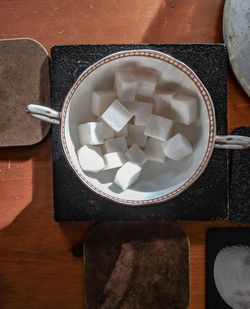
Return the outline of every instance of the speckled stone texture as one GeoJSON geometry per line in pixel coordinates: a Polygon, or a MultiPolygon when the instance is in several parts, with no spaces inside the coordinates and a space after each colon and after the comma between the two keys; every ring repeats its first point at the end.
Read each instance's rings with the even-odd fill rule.
{"type": "MultiPolygon", "coordinates": [[[[115,204],[98,196],[84,186],[73,173],[71,169],[66,162],[59,138],[59,127],[54,125],[52,129],[53,147],[53,163],[55,219],[59,221],[70,221],[74,220],[93,221],[140,220],[166,219],[171,220],[208,220],[223,219],[227,217],[228,192],[227,169],[227,151],[216,149],[206,170],[196,183],[178,197],[157,206],[134,207],[115,204]]],[[[71,46],[54,46],[51,50],[51,77],[52,107],[59,111],[67,93],[78,76],[89,66],[106,55],[122,50],[140,48],[155,49],[171,55],[184,62],[195,71],[210,93],[214,103],[217,117],[217,134],[227,134],[227,99],[226,78],[227,58],[225,46],[221,44],[185,44],[181,45],[157,44],[140,44],[138,45],[93,45],[71,46]]]]}
{"type": "Polygon", "coordinates": [[[40,121],[26,114],[26,106],[29,104],[36,104],[50,106],[50,86],[49,59],[48,55],[44,48],[36,41],[29,39],[12,39],[8,40],[0,40],[0,114],[0,147],[19,146],[23,146],[32,145],[42,140],[47,134],[50,128],[50,124],[45,122],[40,121]]]}
{"type": "Polygon", "coordinates": [[[189,247],[188,240],[184,232],[176,224],[161,222],[134,222],[126,223],[119,222],[115,223],[110,223],[98,224],[91,228],[85,239],[84,246],[84,287],[85,305],[86,309],[115,309],[119,308],[128,309],[161,309],[165,308],[174,309],[187,309],[189,302],[189,247]]]}
{"type": "Polygon", "coordinates": [[[233,246],[237,245],[250,246],[250,228],[213,228],[208,230],[206,238],[206,309],[231,309],[231,307],[226,304],[220,295],[215,285],[213,272],[215,259],[220,250],[228,246],[233,246]]]}
{"type": "MultiPolygon", "coordinates": [[[[250,148],[244,150],[236,150],[232,151],[231,159],[231,163],[230,170],[231,168],[230,179],[230,203],[229,218],[231,221],[244,222],[250,222],[250,148]]],[[[250,127],[240,127],[234,130],[233,134],[236,135],[250,136],[250,127]]]]}

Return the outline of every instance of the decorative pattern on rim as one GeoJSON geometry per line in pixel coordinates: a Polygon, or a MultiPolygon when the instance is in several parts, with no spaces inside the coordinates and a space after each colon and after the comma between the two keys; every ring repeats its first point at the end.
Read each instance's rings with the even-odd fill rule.
{"type": "Polygon", "coordinates": [[[71,165],[74,171],[83,183],[96,193],[110,200],[130,206],[140,206],[160,203],[171,199],[179,195],[195,182],[204,171],[211,157],[214,148],[215,132],[216,125],[214,124],[215,118],[214,109],[209,94],[195,73],[190,70],[185,64],[170,56],[162,54],[161,52],[155,51],[144,51],[146,50],[136,51],[133,50],[129,51],[125,51],[110,55],[91,66],[86,70],[84,74],[80,76],[71,89],[68,95],[63,103],[61,125],[61,135],[63,147],[68,161],[71,165]],[[174,191],[163,196],[147,200],[128,200],[115,197],[105,193],[94,186],[85,178],[80,174],[78,172],[71,158],[66,142],[65,133],[64,134],[66,114],[72,97],[79,86],[87,76],[101,66],[118,58],[130,57],[132,56],[144,56],[162,60],[172,65],[183,72],[193,81],[201,95],[206,105],[209,117],[209,135],[207,147],[204,157],[199,166],[190,178],[180,187],[174,191]]]}

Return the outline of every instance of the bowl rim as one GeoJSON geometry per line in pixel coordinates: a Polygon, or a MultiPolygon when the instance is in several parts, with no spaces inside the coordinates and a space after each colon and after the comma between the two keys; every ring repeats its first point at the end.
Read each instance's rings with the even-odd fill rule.
{"type": "Polygon", "coordinates": [[[159,204],[170,200],[176,197],[186,190],[194,183],[195,183],[205,170],[211,158],[214,148],[216,132],[216,126],[215,109],[210,94],[202,82],[193,70],[183,62],[167,54],[157,50],[145,49],[132,49],[130,50],[125,50],[113,53],[97,61],[81,73],[68,92],[63,102],[61,110],[60,135],[60,138],[66,160],[73,171],[85,186],[96,194],[110,201],[127,206],[148,206],[154,204],[159,204]],[[198,167],[193,172],[186,182],[173,191],[164,195],[152,199],[138,200],[130,200],[117,197],[108,194],[97,188],[82,175],[78,171],[74,164],[69,151],[65,134],[65,125],[66,117],[72,97],[80,85],[88,75],[103,65],[114,60],[127,57],[134,57],[139,56],[149,57],[164,61],[180,70],[188,76],[196,86],[206,106],[209,122],[209,131],[206,151],[198,167]]]}

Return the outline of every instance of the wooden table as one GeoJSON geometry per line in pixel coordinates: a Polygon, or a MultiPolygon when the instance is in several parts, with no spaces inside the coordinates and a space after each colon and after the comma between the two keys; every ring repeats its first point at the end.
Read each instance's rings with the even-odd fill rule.
{"type": "MultiPolygon", "coordinates": [[[[91,223],[56,223],[53,218],[51,142],[49,135],[42,143],[32,147],[1,149],[0,156],[0,309],[31,308],[68,308],[83,308],[81,244],[91,223]]],[[[52,45],[61,44],[120,43],[154,42],[165,43],[212,43],[223,42],[222,31],[223,0],[143,0],[47,0],[5,1],[1,0],[0,5],[0,39],[23,37],[28,37],[38,40],[49,52],[52,45]]],[[[205,235],[208,228],[214,226],[238,226],[227,222],[179,222],[190,238],[190,276],[191,286],[190,309],[205,309],[205,235]]],[[[240,88],[235,78],[229,69],[228,82],[228,123],[229,133],[236,127],[242,125],[250,125],[250,108],[249,99],[240,88]]]]}

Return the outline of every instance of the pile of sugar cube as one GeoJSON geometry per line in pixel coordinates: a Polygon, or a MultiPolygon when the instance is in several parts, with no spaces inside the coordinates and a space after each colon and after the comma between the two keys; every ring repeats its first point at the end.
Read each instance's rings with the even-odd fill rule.
{"type": "Polygon", "coordinates": [[[82,146],[78,151],[78,157],[80,165],[83,171],[95,173],[105,170],[113,169],[117,169],[116,174],[114,179],[114,183],[124,190],[131,186],[139,177],[144,164],[149,160],[161,163],[165,163],[166,157],[175,160],[181,160],[193,153],[193,148],[190,142],[186,137],[179,133],[173,136],[173,128],[174,122],[190,125],[197,119],[197,98],[189,95],[167,91],[160,91],[156,90],[157,82],[156,74],[147,70],[141,71],[116,71],[114,81],[114,88],[111,90],[103,90],[93,91],[92,96],[92,114],[96,117],[96,121],[84,123],[78,126],[79,140],[82,146]]]}

